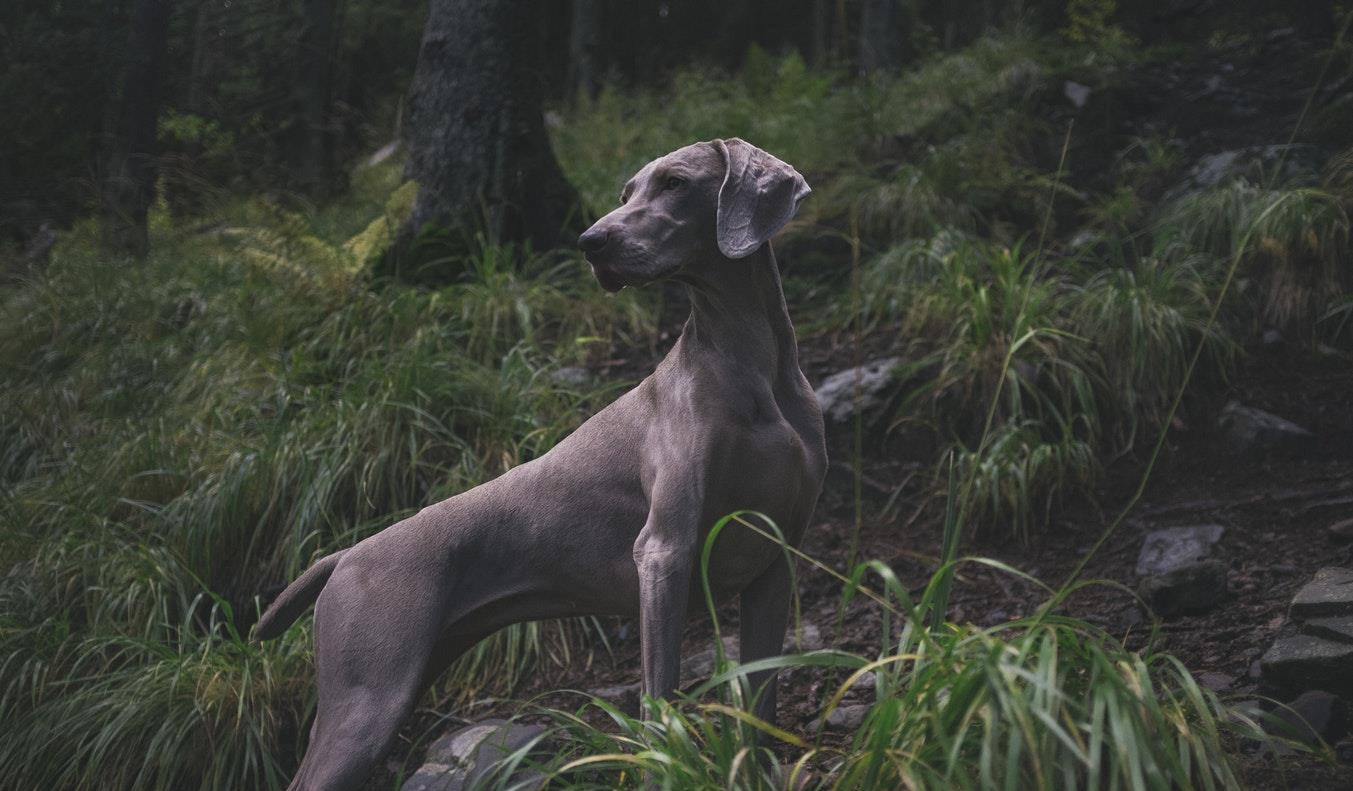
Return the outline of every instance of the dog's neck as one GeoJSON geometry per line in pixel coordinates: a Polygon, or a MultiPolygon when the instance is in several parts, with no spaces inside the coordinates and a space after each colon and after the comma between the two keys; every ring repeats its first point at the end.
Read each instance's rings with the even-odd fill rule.
{"type": "Polygon", "coordinates": [[[742,259],[728,259],[721,256],[684,269],[677,279],[686,285],[692,308],[681,337],[682,347],[693,352],[712,351],[740,366],[763,372],[769,377],[798,372],[797,343],[784,296],[777,264],[769,243],[765,243],[755,253],[742,259]]]}

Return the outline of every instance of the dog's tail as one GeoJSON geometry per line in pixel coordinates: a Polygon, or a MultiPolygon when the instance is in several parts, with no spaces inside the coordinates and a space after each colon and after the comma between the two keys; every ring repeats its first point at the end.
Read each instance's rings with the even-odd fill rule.
{"type": "Polygon", "coordinates": [[[270,605],[263,614],[256,626],[254,636],[256,640],[268,640],[281,635],[316,599],[341,559],[348,550],[342,550],[320,559],[289,585],[270,605]]]}

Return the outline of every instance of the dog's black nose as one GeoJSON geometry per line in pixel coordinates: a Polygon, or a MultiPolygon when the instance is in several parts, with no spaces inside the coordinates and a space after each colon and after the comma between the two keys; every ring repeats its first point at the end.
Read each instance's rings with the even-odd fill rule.
{"type": "Polygon", "coordinates": [[[589,253],[597,252],[605,248],[609,240],[609,234],[606,230],[598,228],[594,226],[583,233],[578,240],[578,245],[584,252],[589,253]]]}

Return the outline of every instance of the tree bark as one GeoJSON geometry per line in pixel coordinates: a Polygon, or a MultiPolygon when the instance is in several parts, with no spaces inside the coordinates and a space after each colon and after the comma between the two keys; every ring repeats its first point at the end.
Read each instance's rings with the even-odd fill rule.
{"type": "Polygon", "coordinates": [[[436,227],[452,231],[452,240],[482,231],[491,243],[530,241],[537,250],[552,248],[577,231],[577,195],[556,164],[542,116],[542,48],[530,0],[432,0],[411,91],[407,136],[409,155],[407,175],[419,183],[419,191],[410,220],[391,253],[402,270],[417,237],[436,227]]]}
{"type": "Polygon", "coordinates": [[[861,27],[859,37],[859,68],[866,73],[871,73],[895,70],[903,64],[908,56],[905,37],[908,33],[904,24],[905,11],[902,7],[904,0],[863,0],[861,7],[861,27]]]}
{"type": "Polygon", "coordinates": [[[303,25],[299,37],[299,54],[296,85],[300,127],[298,131],[296,157],[298,181],[302,189],[314,193],[323,193],[331,186],[332,154],[332,137],[329,113],[332,90],[332,73],[331,56],[334,30],[335,0],[302,0],[303,25]]]}
{"type": "Polygon", "coordinates": [[[603,0],[573,0],[569,46],[569,78],[567,82],[570,100],[583,93],[594,98],[600,90],[603,53],[601,49],[603,0]]]}
{"type": "Polygon", "coordinates": [[[156,137],[161,81],[171,7],[169,0],[136,0],[132,17],[118,119],[105,164],[105,176],[103,188],[104,244],[111,249],[143,257],[148,250],[147,217],[154,194],[156,175],[156,137]]]}

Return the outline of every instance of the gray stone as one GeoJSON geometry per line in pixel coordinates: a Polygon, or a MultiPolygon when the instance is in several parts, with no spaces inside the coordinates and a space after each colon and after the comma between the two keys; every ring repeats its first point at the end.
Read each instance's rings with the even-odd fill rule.
{"type": "Polygon", "coordinates": [[[398,152],[401,146],[401,140],[394,140],[383,146],[375,152],[366,160],[365,165],[369,167],[378,165],[388,160],[398,152]]]}
{"type": "MultiPolygon", "coordinates": [[[[819,650],[825,646],[820,629],[815,624],[805,620],[801,622],[797,632],[792,622],[787,631],[782,650],[785,654],[819,650]]],[[[683,659],[680,673],[683,683],[709,678],[713,673],[716,658],[714,648],[712,647],[691,654],[683,659]]],[[[728,634],[723,639],[725,657],[732,660],[740,660],[738,637],[728,634]]]]}
{"type": "Polygon", "coordinates": [[[1283,336],[1279,330],[1270,328],[1264,331],[1261,337],[1261,341],[1264,346],[1269,348],[1280,346],[1283,342],[1283,336]]]}
{"type": "MultiPolygon", "coordinates": [[[[544,734],[544,727],[515,723],[500,719],[491,719],[464,727],[441,736],[429,746],[425,762],[401,787],[406,791],[462,791],[487,778],[496,762],[524,747],[544,734]]],[[[524,779],[528,776],[524,773],[520,776],[524,779]]]]}
{"type": "Polygon", "coordinates": [[[1340,617],[1316,618],[1312,619],[1303,624],[1301,629],[1304,633],[1338,642],[1353,643],[1353,616],[1338,616],[1340,617]]]}
{"type": "Polygon", "coordinates": [[[842,423],[849,421],[856,413],[858,405],[859,412],[867,412],[882,405],[885,390],[894,382],[895,372],[903,361],[899,356],[874,360],[858,367],[840,371],[828,377],[816,388],[815,394],[826,420],[842,423]]]}
{"type": "Polygon", "coordinates": [[[1077,109],[1084,107],[1092,93],[1092,89],[1089,86],[1070,80],[1064,82],[1062,91],[1065,98],[1077,109]]]}
{"type": "Polygon", "coordinates": [[[1225,533],[1225,527],[1215,524],[1170,528],[1153,531],[1145,537],[1136,565],[1136,572],[1140,577],[1167,573],[1209,558],[1214,547],[1225,533]]]}
{"type": "Polygon", "coordinates": [[[1179,567],[1163,574],[1157,574],[1144,578],[1138,588],[1138,594],[1152,611],[1163,618],[1206,612],[1226,597],[1226,565],[1217,559],[1208,559],[1179,567]]]}
{"type": "Polygon", "coordinates": [[[1311,432],[1293,422],[1259,409],[1242,405],[1233,401],[1223,408],[1218,419],[1218,426],[1224,437],[1234,450],[1241,453],[1260,453],[1274,451],[1298,451],[1306,448],[1315,437],[1311,432]]]}
{"type": "Polygon", "coordinates": [[[1317,571],[1313,579],[1299,590],[1292,602],[1289,613],[1293,619],[1302,620],[1330,616],[1353,615],[1353,570],[1335,567],[1326,567],[1317,571]]]}
{"type": "Polygon", "coordinates": [[[589,690],[588,694],[601,699],[613,705],[621,711],[631,716],[636,716],[639,712],[639,705],[641,697],[641,683],[634,683],[610,686],[589,690]]]}
{"type": "MultiPolygon", "coordinates": [[[[838,706],[826,717],[825,728],[832,731],[852,731],[858,728],[872,707],[870,704],[848,704],[838,706]]],[[[811,730],[818,732],[823,731],[824,723],[819,718],[810,725],[811,730]]]]}
{"type": "Polygon", "coordinates": [[[1332,744],[1347,733],[1348,718],[1347,703],[1337,696],[1321,690],[1308,690],[1286,705],[1274,708],[1272,720],[1266,724],[1266,729],[1274,735],[1296,740],[1316,747],[1322,741],[1332,744]]]}
{"type": "Polygon", "coordinates": [[[861,694],[871,694],[876,691],[877,683],[876,671],[868,671],[862,675],[851,684],[850,689],[850,693],[861,694]]]}
{"type": "Polygon", "coordinates": [[[1293,145],[1259,145],[1202,155],[1191,168],[1183,181],[1170,189],[1165,196],[1169,200],[1228,183],[1238,178],[1245,178],[1254,183],[1260,183],[1281,163],[1282,172],[1278,176],[1278,181],[1315,184],[1327,157],[1324,151],[1312,145],[1297,144],[1293,145]]]}
{"type": "Polygon", "coordinates": [[[1196,675],[1196,679],[1200,685],[1214,692],[1223,692],[1231,688],[1235,683],[1236,679],[1232,676],[1227,674],[1216,672],[1202,672],[1196,675]]]}
{"type": "Polygon", "coordinates": [[[1353,518],[1339,520],[1331,524],[1327,528],[1327,533],[1332,540],[1342,543],[1346,543],[1353,542],[1353,518]]]}
{"type": "Polygon", "coordinates": [[[792,653],[820,650],[825,646],[819,627],[815,624],[807,621],[803,621],[796,630],[794,623],[791,623],[786,635],[783,652],[792,653]]]}
{"type": "Polygon", "coordinates": [[[1340,643],[1309,635],[1298,635],[1277,640],[1260,659],[1264,681],[1278,688],[1293,690],[1326,689],[1347,694],[1353,686],[1353,645],[1340,643]]]}
{"type": "Polygon", "coordinates": [[[550,373],[551,380],[559,384],[576,388],[583,387],[590,383],[592,376],[589,370],[581,366],[564,366],[550,373]]]}
{"type": "MultiPolygon", "coordinates": [[[[712,676],[716,660],[716,650],[712,647],[687,656],[682,660],[680,675],[683,682],[707,679],[712,676]]],[[[722,639],[725,658],[736,659],[738,655],[738,647],[736,637],[726,636],[722,639]]]]}

